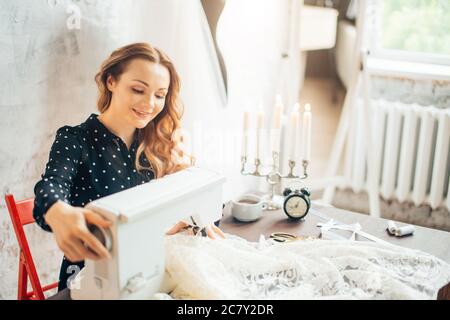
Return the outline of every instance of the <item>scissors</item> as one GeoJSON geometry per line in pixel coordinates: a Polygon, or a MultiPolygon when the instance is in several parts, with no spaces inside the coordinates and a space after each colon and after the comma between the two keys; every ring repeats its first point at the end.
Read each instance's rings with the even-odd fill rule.
{"type": "Polygon", "coordinates": [[[205,237],[207,236],[206,227],[200,228],[192,216],[190,216],[190,218],[192,222],[192,224],[190,224],[183,228],[184,229],[192,229],[194,235],[196,235],[199,233],[201,233],[202,236],[205,237]]]}
{"type": "Polygon", "coordinates": [[[270,239],[273,239],[274,241],[281,242],[289,242],[299,240],[303,238],[301,238],[289,233],[279,232],[275,232],[270,235],[270,239]]]}

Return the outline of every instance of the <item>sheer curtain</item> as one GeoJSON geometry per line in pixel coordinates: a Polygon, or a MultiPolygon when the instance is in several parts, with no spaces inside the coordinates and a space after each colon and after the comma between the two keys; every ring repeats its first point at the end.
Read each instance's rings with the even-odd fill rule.
{"type": "MultiPolygon", "coordinates": [[[[265,128],[271,127],[276,94],[281,94],[285,105],[285,112],[290,110],[298,98],[300,72],[298,42],[298,18],[303,0],[227,0],[217,28],[217,40],[227,66],[229,101],[228,108],[241,126],[242,113],[243,109],[251,111],[254,116],[260,107],[265,112],[265,128]]],[[[268,143],[264,143],[262,154],[262,165],[271,165],[271,156],[268,143]]],[[[253,181],[252,186],[256,186],[263,190],[267,187],[264,179],[247,177],[245,181],[253,181]]],[[[255,145],[254,139],[250,138],[249,149],[250,163],[253,164],[255,145]]],[[[266,130],[265,141],[269,141],[269,130],[266,130]]],[[[240,161],[239,153],[234,161],[240,161]]],[[[240,133],[242,127],[237,127],[240,133]]],[[[254,121],[251,126],[255,126],[254,121]]]]}

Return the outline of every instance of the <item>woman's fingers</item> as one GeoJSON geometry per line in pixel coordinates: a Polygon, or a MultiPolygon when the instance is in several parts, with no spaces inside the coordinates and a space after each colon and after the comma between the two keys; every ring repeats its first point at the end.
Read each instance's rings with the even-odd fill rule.
{"type": "Polygon", "coordinates": [[[58,246],[63,252],[66,258],[74,262],[80,260],[76,252],[72,246],[72,245],[71,241],[66,238],[61,238],[56,235],[55,236],[58,246]]]}
{"type": "MultiPolygon", "coordinates": [[[[212,239],[221,238],[225,238],[225,236],[221,229],[212,224],[213,225],[209,225],[204,228],[205,231],[207,236],[212,239]]],[[[184,221],[180,221],[169,229],[170,230],[166,231],[166,235],[172,235],[178,233],[190,225],[184,221]]],[[[189,235],[194,235],[193,229],[192,228],[187,231],[188,236],[189,235]]]]}
{"type": "Polygon", "coordinates": [[[205,227],[207,235],[207,236],[212,239],[213,239],[217,238],[214,236],[214,232],[212,230],[211,226],[207,226],[205,227]]]}
{"type": "Polygon", "coordinates": [[[181,221],[177,223],[168,230],[166,231],[166,235],[171,235],[175,234],[179,232],[183,229],[189,225],[186,222],[182,221],[181,221]]]}
{"type": "Polygon", "coordinates": [[[215,225],[213,225],[215,224],[211,225],[211,227],[215,233],[219,235],[221,238],[225,238],[225,235],[222,230],[215,225]]]}
{"type": "Polygon", "coordinates": [[[100,215],[91,210],[87,209],[84,209],[83,211],[85,218],[88,223],[98,225],[96,226],[106,228],[111,226],[112,224],[113,223],[105,219],[100,215]]]}
{"type": "MultiPolygon", "coordinates": [[[[81,230],[78,236],[81,240],[85,242],[88,247],[92,250],[94,254],[98,256],[97,259],[111,258],[108,250],[104,246],[86,227],[81,230]]],[[[105,219],[100,215],[89,209],[85,209],[83,212],[85,217],[86,223],[93,224],[100,228],[109,228],[113,223],[105,219]]]]}
{"type": "Polygon", "coordinates": [[[85,260],[87,258],[94,260],[100,259],[100,257],[93,252],[89,251],[89,249],[85,247],[82,240],[77,236],[73,236],[64,242],[59,246],[69,260],[73,262],[77,262],[85,260]]]}
{"type": "Polygon", "coordinates": [[[76,261],[76,259],[75,255],[72,250],[65,246],[61,246],[60,248],[64,253],[64,255],[69,261],[74,262],[76,261]]]}
{"type": "Polygon", "coordinates": [[[83,258],[79,260],[89,259],[94,260],[98,260],[102,258],[101,256],[92,251],[85,247],[84,242],[79,239],[74,238],[72,241],[72,246],[73,250],[77,253],[78,257],[82,257],[83,258]]]}
{"type": "MultiPolygon", "coordinates": [[[[101,259],[107,259],[111,258],[110,254],[108,251],[100,241],[90,232],[86,229],[79,234],[79,238],[86,244],[93,253],[93,257],[94,256],[96,260],[101,259]]],[[[89,252],[89,249],[85,251],[89,252]]]]}
{"type": "Polygon", "coordinates": [[[205,228],[206,230],[207,235],[212,239],[216,239],[217,237],[217,236],[221,238],[225,238],[225,236],[223,232],[217,227],[213,224],[211,225],[210,225],[205,228]]]}
{"type": "Polygon", "coordinates": [[[78,262],[83,260],[83,258],[77,251],[74,246],[71,242],[68,242],[61,246],[61,248],[63,251],[68,260],[72,262],[78,262]]]}

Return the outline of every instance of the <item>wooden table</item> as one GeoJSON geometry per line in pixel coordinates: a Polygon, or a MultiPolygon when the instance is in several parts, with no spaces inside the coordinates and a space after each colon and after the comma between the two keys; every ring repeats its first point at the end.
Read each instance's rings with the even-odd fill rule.
{"type": "MultiPolygon", "coordinates": [[[[294,221],[289,219],[282,210],[269,211],[265,211],[263,215],[259,220],[252,222],[240,222],[231,216],[231,203],[228,203],[224,209],[224,216],[221,222],[220,226],[223,231],[228,233],[237,235],[249,241],[258,241],[261,234],[268,238],[272,232],[287,232],[296,235],[301,236],[320,237],[320,230],[316,225],[320,222],[326,222],[326,220],[318,216],[319,214],[333,219],[343,223],[359,223],[364,231],[383,240],[396,245],[419,250],[429,253],[440,258],[450,264],[450,232],[443,231],[417,226],[413,235],[399,238],[389,235],[386,229],[388,220],[380,218],[376,218],[363,214],[340,209],[334,207],[321,205],[313,203],[310,213],[305,217],[304,221],[294,221]]],[[[438,292],[438,299],[445,299],[450,300],[450,282],[438,292]]],[[[400,227],[406,224],[396,221],[396,225],[400,227]]],[[[367,240],[357,236],[356,240],[367,240]]]]}
{"type": "MultiPolygon", "coordinates": [[[[450,233],[443,231],[417,226],[415,230],[414,235],[401,238],[394,237],[389,235],[386,230],[387,224],[387,220],[379,218],[374,218],[367,215],[326,206],[318,205],[313,202],[311,211],[302,222],[289,220],[282,210],[270,211],[266,211],[260,219],[254,222],[245,223],[238,221],[231,216],[231,204],[229,201],[224,208],[224,214],[219,227],[225,232],[237,235],[249,241],[258,241],[261,234],[267,237],[274,232],[286,232],[300,236],[320,237],[320,229],[316,226],[318,222],[327,222],[322,218],[315,214],[317,213],[344,223],[360,223],[362,230],[390,243],[401,246],[414,249],[418,249],[440,258],[450,264],[450,233]]],[[[450,283],[439,291],[438,299],[445,299],[450,300],[450,283]]],[[[69,291],[66,289],[49,298],[51,299],[70,299],[69,291]]],[[[396,222],[397,226],[403,226],[403,223],[396,222]]],[[[357,236],[357,240],[366,240],[360,239],[357,236]]]]}

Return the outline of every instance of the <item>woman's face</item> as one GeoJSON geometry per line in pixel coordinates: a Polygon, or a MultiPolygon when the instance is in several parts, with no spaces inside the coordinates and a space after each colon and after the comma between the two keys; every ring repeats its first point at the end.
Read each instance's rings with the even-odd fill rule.
{"type": "Polygon", "coordinates": [[[165,66],[142,59],[134,59],[128,65],[117,81],[111,77],[108,78],[108,88],[112,93],[112,100],[110,108],[114,108],[114,113],[117,114],[128,123],[138,129],[143,128],[162,111],[164,105],[170,82],[170,75],[168,70],[165,66]]]}

